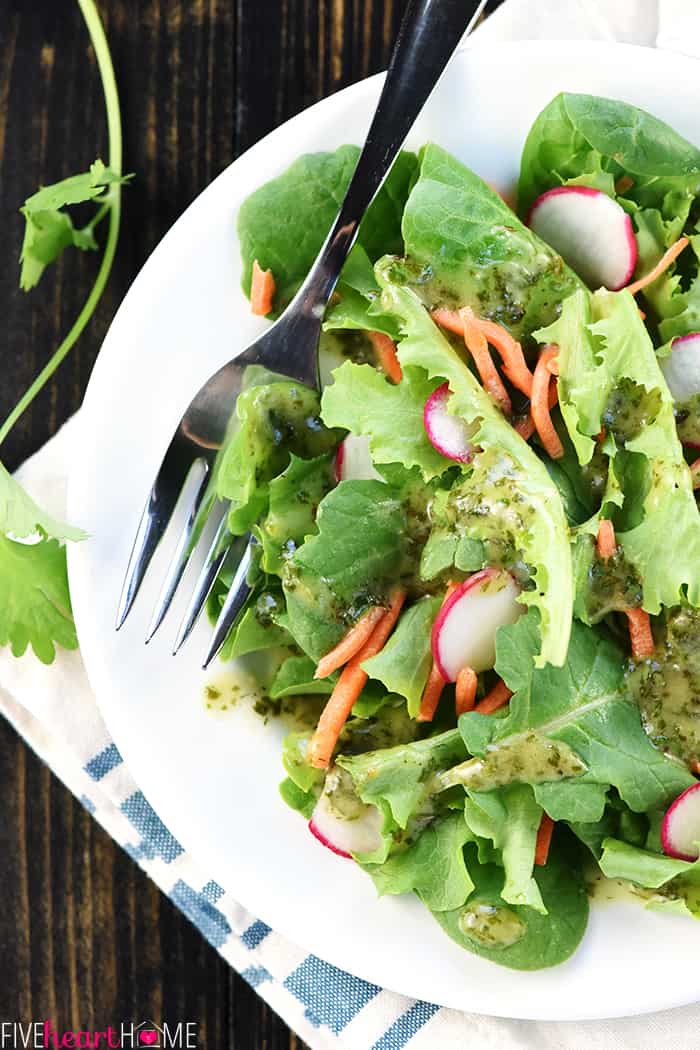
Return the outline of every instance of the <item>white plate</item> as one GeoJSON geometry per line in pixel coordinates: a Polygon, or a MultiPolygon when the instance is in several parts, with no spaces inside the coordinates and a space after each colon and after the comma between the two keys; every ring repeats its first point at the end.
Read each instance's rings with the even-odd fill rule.
{"type": "MultiPolygon", "coordinates": [[[[190,397],[209,374],[245,345],[260,328],[239,289],[236,213],[241,201],[261,183],[282,171],[299,153],[362,140],[382,82],[376,76],[321,102],[275,131],[227,169],[188,209],[146,263],[111,325],[88,388],[70,490],[70,518],[91,533],[89,541],[70,547],[70,581],[80,640],[90,679],[113,737],[141,788],[171,831],[209,874],[251,911],[287,937],[339,967],[382,986],[446,1006],[496,1015],[540,1019],[600,1018],[651,1011],[695,1001],[700,995],[697,961],[700,927],[686,919],[649,913],[632,901],[594,907],[584,943],[572,959],[558,968],[525,974],[500,968],[458,949],[415,898],[377,898],[370,879],[354,866],[323,849],[278,797],[280,730],[237,707],[230,717],[214,717],[202,707],[200,662],[209,628],[203,623],[177,660],[168,653],[183,605],[180,600],[150,646],[142,643],[158,577],[173,543],[158,552],[154,572],[122,632],[115,634],[114,619],[121,580],[141,509],[164,448],[190,397]]],[[[559,90],[590,92],[628,100],[652,111],[688,137],[700,143],[700,63],[677,55],[620,45],[532,42],[463,51],[453,62],[415,129],[410,145],[434,139],[500,187],[514,183],[524,135],[540,108],[559,90]]]]}

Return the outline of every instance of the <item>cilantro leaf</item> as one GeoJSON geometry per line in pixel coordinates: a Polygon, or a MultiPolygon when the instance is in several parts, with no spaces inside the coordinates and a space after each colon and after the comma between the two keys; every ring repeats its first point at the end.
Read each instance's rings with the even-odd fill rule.
{"type": "Polygon", "coordinates": [[[0,646],[10,645],[14,656],[21,656],[30,644],[39,659],[47,665],[54,660],[56,643],[66,649],[76,649],[78,644],[70,606],[65,550],[55,539],[45,538],[35,543],[19,543],[0,534],[0,590],[2,597],[0,604],[0,646]]]}
{"type": "Polygon", "coordinates": [[[38,283],[46,266],[55,260],[67,246],[73,246],[83,250],[94,250],[98,247],[93,232],[95,219],[82,228],[76,228],[70,216],[62,208],[75,204],[105,199],[105,192],[112,183],[124,183],[131,176],[121,176],[110,170],[98,159],[91,166],[89,171],[69,177],[47,187],[43,187],[27,199],[20,210],[25,219],[25,229],[20,259],[21,263],[20,286],[26,292],[38,283]]]}
{"type": "Polygon", "coordinates": [[[0,462],[0,534],[22,539],[32,536],[38,530],[55,539],[64,539],[76,541],[83,540],[87,536],[82,530],[59,521],[40,508],[17,480],[8,473],[0,462]]]}

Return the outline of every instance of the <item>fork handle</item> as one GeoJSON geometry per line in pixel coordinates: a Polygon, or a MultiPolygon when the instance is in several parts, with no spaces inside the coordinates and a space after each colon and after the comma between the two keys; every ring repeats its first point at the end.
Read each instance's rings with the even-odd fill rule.
{"type": "Polygon", "coordinates": [[[317,317],[323,312],[334,290],[344,263],[356,239],[361,220],[389,172],[400,149],[463,35],[472,28],[486,4],[486,0],[409,0],[376,110],[363,148],[336,220],[315,263],[297,295],[294,306],[304,315],[317,317]]]}

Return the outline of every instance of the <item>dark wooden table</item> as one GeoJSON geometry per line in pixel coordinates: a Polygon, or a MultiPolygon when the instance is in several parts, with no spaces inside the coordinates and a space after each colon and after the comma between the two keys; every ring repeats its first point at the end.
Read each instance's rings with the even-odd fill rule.
{"type": "MultiPolygon", "coordinates": [[[[126,168],[137,176],[125,195],[121,242],[110,283],[94,318],[67,362],[15,429],[1,451],[9,469],[40,447],[78,406],[101,341],[120,300],[152,248],[191,201],[232,160],[264,134],[314,101],[385,66],[406,0],[100,0],[122,100],[126,168]]],[[[0,723],[0,1021],[50,1018],[65,1029],[99,1029],[115,1018],[191,1018],[199,1023],[199,1045],[220,1050],[272,1050],[303,1045],[100,828],[4,722],[0,723]]],[[[84,169],[107,148],[103,104],[96,68],[82,18],[73,0],[0,0],[0,227],[3,237],[3,264],[0,270],[0,317],[3,331],[0,418],[4,418],[79,312],[99,263],[96,255],[71,251],[28,296],[17,289],[22,226],[18,206],[36,188],[84,169]]]]}

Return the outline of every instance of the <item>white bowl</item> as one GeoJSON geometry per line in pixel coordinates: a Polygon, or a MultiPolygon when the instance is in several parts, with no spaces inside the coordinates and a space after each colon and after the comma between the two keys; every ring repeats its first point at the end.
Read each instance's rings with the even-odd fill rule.
{"type": "MultiPolygon", "coordinates": [[[[241,292],[235,215],[242,200],[260,184],[283,170],[299,153],[362,141],[380,89],[381,77],[370,78],[310,108],[261,141],[213,182],[181,217],[144,266],[111,325],[88,388],[70,487],[70,519],[90,532],[89,541],[70,547],[69,566],[74,609],[87,670],[109,729],[138,783],[167,826],[206,871],[257,916],[307,950],[360,977],[405,994],[455,1008],[503,1016],[544,1019],[597,1018],[654,1011],[698,999],[697,960],[700,930],[691,920],[651,913],[632,901],[594,907],[583,944],[571,960],[554,969],[524,974],[499,967],[458,949],[415,898],[377,898],[371,881],[359,868],[323,849],[278,796],[280,727],[266,726],[240,704],[229,716],[213,717],[202,705],[200,661],[210,628],[202,622],[185,650],[174,660],[169,649],[184,603],[179,599],[156,639],[146,648],[143,639],[159,576],[174,544],[166,541],[128,623],[117,636],[113,627],[120,586],[140,511],[167,442],[191,396],[208,375],[246,345],[260,329],[241,292]]],[[[560,90],[589,92],[623,99],[648,109],[700,144],[700,63],[678,55],[620,45],[528,42],[465,50],[455,58],[415,128],[410,145],[434,139],[499,187],[514,185],[524,136],[537,112],[560,90]]]]}

